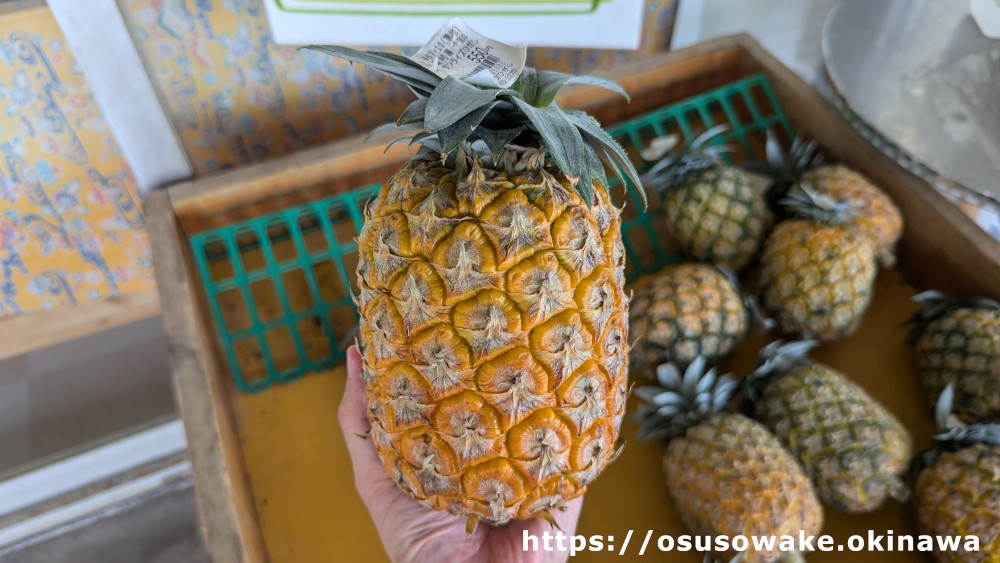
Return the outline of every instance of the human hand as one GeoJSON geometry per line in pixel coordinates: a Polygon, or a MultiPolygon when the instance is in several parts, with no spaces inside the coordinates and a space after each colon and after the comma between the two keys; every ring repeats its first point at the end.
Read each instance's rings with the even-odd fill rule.
{"type": "MultiPolygon", "coordinates": [[[[368,435],[371,427],[366,415],[367,405],[365,385],[360,375],[361,358],[356,346],[351,346],[347,352],[348,377],[338,416],[352,463],[356,487],[374,522],[387,553],[393,562],[436,562],[467,561],[504,563],[509,562],[565,562],[569,552],[523,551],[524,530],[538,539],[546,532],[555,533],[550,524],[542,519],[514,520],[504,526],[494,527],[479,523],[472,534],[466,534],[466,519],[447,512],[428,509],[400,489],[387,473],[371,441],[358,437],[368,435]]],[[[567,510],[552,512],[559,527],[565,534],[572,535],[576,529],[582,504],[582,496],[567,502],[567,510]]]]}

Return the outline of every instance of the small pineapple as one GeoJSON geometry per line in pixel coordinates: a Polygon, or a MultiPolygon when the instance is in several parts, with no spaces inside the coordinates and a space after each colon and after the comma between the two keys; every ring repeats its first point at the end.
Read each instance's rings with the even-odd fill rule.
{"type": "Polygon", "coordinates": [[[724,164],[717,155],[728,147],[718,145],[708,146],[711,141],[726,130],[723,125],[703,133],[653,166],[643,177],[645,187],[661,193],[668,229],[686,255],[695,260],[720,264],[738,272],[757,254],[771,221],[770,214],[763,196],[752,184],[749,176],[740,169],[724,164]]]}
{"type": "Polygon", "coordinates": [[[914,300],[925,305],[907,321],[914,325],[907,337],[907,343],[915,347],[918,372],[929,398],[937,397],[947,385],[953,384],[956,397],[956,413],[969,422],[995,422],[1000,420],[1000,302],[983,298],[959,300],[938,291],[928,291],[915,296],[914,300]]]}
{"type": "Polygon", "coordinates": [[[822,164],[823,158],[815,141],[807,141],[798,135],[787,151],[783,150],[772,131],[768,131],[766,145],[767,163],[753,163],[748,169],[764,173],[772,177],[774,183],[768,193],[768,199],[774,202],[787,195],[789,188],[800,182],[809,186],[817,193],[827,195],[837,200],[855,205],[857,213],[853,220],[860,228],[872,235],[876,242],[877,259],[882,266],[889,267],[895,263],[894,249],[902,234],[903,226],[902,214],[889,195],[875,185],[866,177],[857,171],[843,164],[822,164]]]}
{"type": "Polygon", "coordinates": [[[686,368],[696,357],[703,356],[710,365],[714,365],[729,355],[746,336],[751,318],[744,296],[732,272],[709,264],[686,263],[670,266],[636,294],[630,304],[630,330],[637,338],[631,354],[633,366],[651,379],[656,366],[665,363],[674,363],[686,368]]]}
{"type": "MultiPolygon", "coordinates": [[[[705,358],[696,358],[682,375],[674,364],[663,364],[657,370],[658,386],[640,387],[636,393],[646,404],[633,415],[643,422],[637,434],[639,439],[660,438],[668,441],[663,461],[667,486],[683,522],[693,534],[717,536],[768,536],[817,534],[822,527],[823,517],[822,508],[810,482],[796,461],[764,426],[741,414],[723,412],[739,385],[728,376],[717,377],[714,369],[705,372],[705,358]]],[[[778,551],[754,552],[752,543],[740,560],[744,562],[771,562],[789,556],[778,551]]],[[[716,557],[729,560],[738,555],[731,550],[725,553],[715,553],[716,557]]]]}
{"type": "Polygon", "coordinates": [[[854,213],[853,206],[814,192],[805,186],[797,186],[782,203],[801,218],[786,219],[775,227],[765,244],[761,262],[758,293],[765,311],[783,332],[805,338],[827,341],[847,336],[856,329],[871,300],[877,271],[874,239],[849,222],[854,213]]]}
{"type": "Polygon", "coordinates": [[[947,385],[938,402],[936,416],[940,434],[935,437],[935,445],[914,460],[915,483],[912,498],[912,504],[920,533],[932,536],[959,537],[956,550],[942,551],[936,543],[934,557],[939,563],[1000,562],[1000,425],[986,424],[968,426],[954,423],[949,414],[954,396],[951,387],[947,385]]]}
{"type": "Polygon", "coordinates": [[[871,397],[859,386],[828,366],[811,362],[807,354],[816,344],[812,341],[784,342],[776,340],[760,352],[757,370],[745,380],[746,394],[755,417],[780,438],[801,463],[812,480],[820,497],[836,509],[849,513],[866,513],[879,508],[889,495],[904,501],[907,491],[900,477],[905,471],[911,455],[912,440],[905,428],[887,409],[871,397]]]}
{"type": "MultiPolygon", "coordinates": [[[[513,519],[552,518],[551,512],[581,494],[613,458],[627,392],[627,298],[624,292],[624,258],[619,213],[608,195],[603,161],[636,183],[639,177],[620,146],[587,113],[559,108],[553,98],[562,84],[580,79],[526,68],[510,89],[476,87],[450,76],[441,78],[405,57],[329,46],[317,49],[367,66],[406,83],[418,96],[399,120],[423,147],[382,188],[365,209],[365,222],[358,238],[359,339],[374,447],[400,488],[428,507],[464,516],[470,533],[479,520],[496,526],[513,519]]],[[[593,77],[586,80],[621,92],[617,85],[593,77]]]]}

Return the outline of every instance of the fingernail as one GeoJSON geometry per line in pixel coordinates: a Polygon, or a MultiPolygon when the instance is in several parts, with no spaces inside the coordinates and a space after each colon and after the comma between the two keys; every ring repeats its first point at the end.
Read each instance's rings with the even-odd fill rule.
{"type": "Polygon", "coordinates": [[[356,345],[351,345],[347,350],[347,368],[348,378],[352,377],[355,374],[359,374],[360,370],[360,354],[356,345]]]}

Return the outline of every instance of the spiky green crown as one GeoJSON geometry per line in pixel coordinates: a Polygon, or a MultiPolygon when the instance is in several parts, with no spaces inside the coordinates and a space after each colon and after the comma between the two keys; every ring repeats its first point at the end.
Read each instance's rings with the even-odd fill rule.
{"type": "Polygon", "coordinates": [[[686,429],[697,424],[709,416],[722,411],[739,388],[739,384],[728,375],[717,376],[714,368],[707,370],[705,357],[697,357],[682,374],[675,364],[661,364],[656,371],[658,385],[641,387],[636,390],[637,396],[647,404],[637,410],[631,419],[643,422],[636,434],[637,439],[650,439],[659,438],[670,440],[684,433],[686,429]]]}
{"type": "Polygon", "coordinates": [[[626,178],[640,187],[638,174],[622,147],[604,131],[594,118],[582,111],[560,108],[555,101],[556,94],[564,84],[579,83],[600,86],[628,97],[624,90],[612,81],[590,76],[575,76],[526,68],[508,89],[477,86],[450,76],[442,78],[405,56],[390,53],[366,52],[338,46],[310,46],[305,47],[365,65],[406,84],[417,96],[396,121],[377,128],[373,133],[395,128],[415,130],[415,134],[403,140],[421,144],[443,155],[454,155],[463,145],[496,158],[507,145],[546,149],[559,169],[568,177],[576,180],[575,189],[589,206],[594,202],[593,180],[607,185],[605,164],[626,184],[626,178]]]}
{"type": "Polygon", "coordinates": [[[798,184],[791,188],[786,196],[779,201],[780,205],[784,207],[792,216],[808,219],[822,224],[833,225],[846,224],[858,216],[857,204],[840,201],[827,194],[819,193],[808,184],[803,182],[798,184]]]}
{"type": "Polygon", "coordinates": [[[1000,309],[1000,302],[986,298],[980,298],[959,299],[943,292],[933,290],[929,290],[916,295],[912,298],[915,302],[922,303],[923,307],[914,313],[904,324],[913,325],[907,335],[905,342],[910,345],[915,345],[930,323],[951,311],[960,308],[987,308],[1000,309]]]}
{"type": "Polygon", "coordinates": [[[743,384],[747,400],[752,403],[758,400],[763,390],[773,377],[778,377],[797,367],[814,363],[809,357],[809,353],[819,344],[814,340],[806,340],[786,342],[777,339],[763,348],[758,354],[757,366],[754,372],[745,378],[743,384]]]}
{"type": "Polygon", "coordinates": [[[734,149],[730,146],[717,143],[721,135],[729,130],[727,125],[719,125],[690,138],[679,147],[663,156],[663,150],[669,150],[672,137],[660,138],[643,153],[645,160],[659,160],[642,176],[643,186],[661,192],[682,187],[689,177],[709,169],[722,165],[721,155],[734,149]],[[655,143],[659,140],[665,140],[664,149],[659,149],[655,143]]]}
{"type": "Polygon", "coordinates": [[[980,424],[966,425],[952,415],[954,396],[954,389],[952,384],[948,384],[942,392],[936,404],[935,413],[935,418],[938,434],[934,436],[932,445],[926,450],[915,456],[907,473],[909,482],[913,482],[923,469],[932,465],[941,454],[946,451],[953,451],[979,443],[1000,447],[1000,424],[980,424]]]}
{"type": "Polygon", "coordinates": [[[774,130],[769,128],[766,133],[765,148],[766,162],[756,161],[745,164],[744,168],[749,171],[759,173],[771,178],[772,182],[768,192],[772,198],[776,202],[787,193],[791,186],[798,182],[806,171],[823,163],[825,157],[821,151],[817,141],[807,139],[801,134],[796,134],[787,150],[783,148],[774,130]]]}

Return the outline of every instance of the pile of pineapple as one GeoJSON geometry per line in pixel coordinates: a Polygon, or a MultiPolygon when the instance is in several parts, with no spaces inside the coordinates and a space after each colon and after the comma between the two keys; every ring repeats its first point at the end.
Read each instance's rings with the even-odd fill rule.
{"type": "MultiPolygon", "coordinates": [[[[889,265],[903,225],[900,212],[884,193],[846,166],[817,166],[814,143],[796,141],[786,156],[768,140],[769,169],[776,180],[770,198],[755,187],[746,171],[722,163],[713,130],[671,153],[640,177],[624,150],[587,114],[556,105],[555,94],[565,83],[584,82],[619,91],[617,85],[599,79],[526,69],[510,88],[481,87],[438,75],[399,55],[322,46],[323,51],[367,66],[405,83],[418,96],[393,126],[409,130],[420,149],[367,206],[358,244],[359,336],[373,445],[398,487],[429,508],[465,517],[470,532],[480,522],[499,526],[513,519],[547,517],[579,495],[617,455],[619,431],[626,408],[630,356],[633,378],[657,381],[636,391],[647,404],[634,415],[643,422],[639,435],[668,440],[664,464],[668,486],[687,525],[698,534],[816,534],[824,523],[821,501],[838,510],[860,514],[908,493],[903,475],[912,455],[910,437],[896,418],[845,375],[807,359],[814,342],[848,337],[871,302],[878,264],[889,265]],[[669,229],[692,261],[671,267],[630,299],[625,290],[620,212],[606,186],[606,170],[662,193],[669,229]],[[757,370],[741,382],[716,374],[714,366],[732,353],[754,326],[767,327],[768,316],[791,341],[777,341],[761,351],[757,370]],[[762,307],[740,286],[740,276],[755,283],[762,307]],[[737,393],[743,396],[742,413],[732,409],[737,393]]],[[[936,294],[925,296],[931,308],[914,321],[916,350],[931,392],[941,391],[967,424],[1000,414],[998,375],[1000,315],[994,303],[948,301],[936,294]]],[[[915,483],[914,502],[936,508],[924,511],[923,529],[976,532],[962,514],[998,515],[997,504],[981,504],[979,496],[997,493],[999,451],[992,426],[964,426],[943,415],[948,429],[915,483]]],[[[777,553],[745,553],[743,561],[774,561],[777,553]]],[[[982,545],[996,545],[996,526],[984,532],[982,545]]]]}
{"type": "MultiPolygon", "coordinates": [[[[846,165],[823,165],[816,143],[795,138],[786,153],[771,133],[766,140],[767,162],[753,162],[738,168],[724,163],[723,127],[706,132],[665,156],[655,148],[674,144],[657,139],[643,157],[659,159],[643,177],[645,188],[660,193],[670,233],[690,261],[666,268],[635,294],[630,310],[630,327],[636,341],[631,353],[634,379],[653,383],[636,389],[644,405],[632,417],[641,422],[638,439],[661,438],[667,443],[663,461],[669,492],[682,519],[694,534],[731,536],[818,534],[823,524],[823,506],[849,514],[870,513],[892,499],[911,502],[921,534],[980,537],[980,553],[936,552],[939,561],[992,561],[1000,557],[1000,426],[990,424],[1000,418],[1000,303],[985,299],[957,300],[935,291],[916,296],[926,306],[912,317],[909,342],[915,346],[918,369],[940,429],[933,448],[914,458],[911,437],[896,417],[845,374],[810,360],[807,354],[820,343],[848,338],[857,328],[872,299],[877,270],[894,264],[893,250],[902,233],[902,215],[887,194],[846,165]],[[774,333],[791,341],[776,340],[759,351],[757,368],[740,381],[716,374],[716,367],[735,351],[759,317],[755,297],[773,322],[774,333]],[[770,185],[763,190],[754,180],[763,171],[770,185]],[[742,289],[736,271],[754,292],[742,289]]],[[[744,552],[740,561],[775,561],[781,552],[744,552]]],[[[727,560],[738,553],[716,553],[727,560]]]]}

